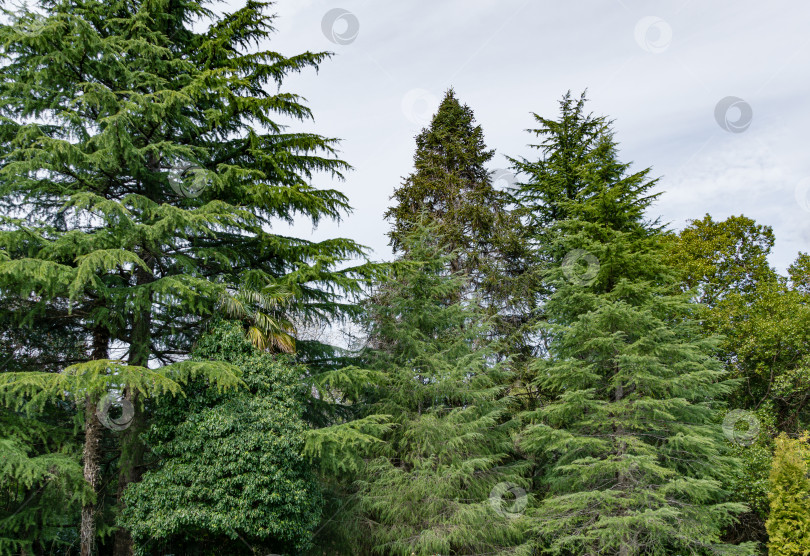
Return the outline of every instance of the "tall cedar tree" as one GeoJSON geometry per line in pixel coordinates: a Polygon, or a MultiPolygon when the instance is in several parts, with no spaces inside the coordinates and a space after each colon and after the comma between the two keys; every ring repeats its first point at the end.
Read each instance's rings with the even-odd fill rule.
{"type": "MultiPolygon", "coordinates": [[[[560,121],[533,114],[535,121],[541,127],[529,131],[541,140],[538,144],[529,145],[532,149],[541,151],[542,156],[534,159],[522,158],[508,158],[521,183],[508,192],[513,218],[519,221],[510,240],[512,268],[508,274],[511,303],[518,311],[514,333],[525,347],[523,351],[537,357],[545,356],[546,352],[541,323],[545,320],[543,305],[551,291],[543,278],[543,271],[555,263],[554,254],[544,247],[551,241],[549,234],[556,223],[568,217],[567,206],[587,186],[581,169],[593,166],[597,160],[603,159],[606,146],[600,139],[604,121],[585,112],[585,94],[577,100],[568,92],[560,104],[561,114],[560,121]]],[[[536,403],[541,393],[528,388],[524,395],[530,403],[536,403]]]]}
{"type": "MultiPolygon", "coordinates": [[[[106,391],[120,391],[137,409],[133,423],[120,437],[117,481],[110,483],[120,501],[127,485],[140,479],[144,455],[140,434],[145,427],[144,396],[179,391],[178,382],[203,373],[221,385],[235,384],[237,374],[233,365],[183,362],[204,321],[223,303],[233,309],[237,289],[248,292],[247,303],[262,305],[262,291],[283,288],[296,300],[292,310],[299,321],[324,318],[343,311],[342,293],[357,290],[358,269],[346,269],[343,261],[362,252],[359,246],[343,238],[316,243],[270,233],[274,220],[292,220],[297,213],[317,223],[321,218],[339,218],[348,208],[345,197],[335,190],[318,190],[309,183],[317,171],[338,177],[348,165],[334,157],[335,140],[313,134],[289,132],[280,121],[312,118],[299,96],[279,90],[286,75],[318,66],[328,54],[310,52],[290,57],[257,48],[273,32],[268,2],[249,1],[238,11],[218,15],[196,0],[152,1],[41,0],[36,7],[3,12],[7,22],[0,26],[0,208],[0,291],[16,303],[3,302],[3,326],[30,326],[41,321],[79,333],[84,352],[78,362],[70,355],[52,365],[61,373],[1,374],[5,402],[34,411],[48,399],[63,394],[85,416],[84,474],[94,490],[100,488],[99,446],[106,434],[95,416],[95,405],[106,391]]],[[[92,504],[86,504],[82,522],[82,552],[92,553],[97,518],[92,504]]],[[[115,555],[131,554],[131,538],[122,528],[115,538],[115,555]]],[[[243,307],[242,314],[262,317],[261,308],[243,307]]],[[[37,351],[30,343],[15,347],[17,354],[37,351]]]]}
{"type": "Polygon", "coordinates": [[[676,291],[676,277],[663,258],[658,227],[644,220],[644,211],[654,199],[647,170],[630,174],[628,165],[619,161],[609,122],[584,114],[585,97],[573,102],[568,94],[561,102],[561,118],[550,126],[545,118],[536,133],[545,138],[542,148],[545,163],[563,155],[570,163],[536,174],[522,195],[541,204],[537,231],[543,258],[551,263],[547,271],[544,334],[548,341],[548,356],[536,361],[534,385],[551,399],[525,416],[528,421],[519,445],[544,466],[541,487],[546,497],[529,513],[534,519],[535,545],[551,554],[710,554],[713,548],[731,548],[744,552],[752,547],[725,547],[719,538],[723,530],[745,506],[728,502],[724,488],[738,462],[728,455],[718,419],[716,399],[733,389],[712,354],[716,342],[700,338],[689,297],[676,291]],[[559,139],[591,137],[589,148],[559,139]]]}
{"type": "MultiPolygon", "coordinates": [[[[491,554],[520,543],[525,525],[516,515],[494,509],[489,497],[498,484],[526,488],[525,462],[515,463],[511,437],[516,430],[509,399],[503,396],[506,374],[485,341],[487,322],[475,300],[458,300],[467,283],[466,277],[446,271],[450,257],[436,229],[419,225],[401,239],[405,254],[396,264],[396,272],[367,304],[365,320],[368,344],[361,355],[366,370],[376,375],[358,399],[364,414],[389,424],[358,469],[349,502],[335,517],[334,530],[348,537],[354,554],[420,555],[443,554],[491,554]]],[[[511,508],[513,501],[499,499],[495,501],[511,508]]]]}

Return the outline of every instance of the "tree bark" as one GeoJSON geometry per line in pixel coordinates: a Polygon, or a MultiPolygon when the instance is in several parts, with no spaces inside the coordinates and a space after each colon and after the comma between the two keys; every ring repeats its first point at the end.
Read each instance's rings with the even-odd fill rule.
{"type": "MultiPolygon", "coordinates": [[[[102,427],[96,415],[96,404],[87,396],[85,404],[85,435],[83,459],[84,471],[84,478],[98,497],[101,480],[100,463],[100,446],[103,434],[102,427]]],[[[81,556],[93,556],[95,549],[96,527],[96,512],[98,505],[98,500],[95,502],[86,504],[82,507],[80,532],[81,556]]]]}
{"type": "MultiPolygon", "coordinates": [[[[103,435],[103,428],[96,415],[96,403],[88,395],[85,399],[85,435],[83,451],[83,475],[96,497],[94,502],[83,505],[81,514],[80,537],[80,548],[81,556],[93,556],[95,551],[96,529],[96,515],[98,504],[99,487],[101,483],[101,470],[100,466],[101,452],[101,443],[103,435]]],[[[104,329],[99,327],[94,331],[93,339],[92,360],[98,360],[107,359],[108,353],[109,333],[104,329]]]]}
{"type": "MultiPolygon", "coordinates": [[[[128,485],[139,481],[141,477],[145,448],[141,439],[141,434],[145,428],[145,418],[141,410],[138,392],[126,387],[124,391],[124,398],[130,402],[135,411],[131,426],[123,433],[121,440],[121,448],[117,494],[117,506],[120,512],[125,506],[123,496],[128,485]]],[[[128,364],[133,366],[148,367],[150,355],[152,316],[152,295],[148,292],[142,301],[143,305],[135,312],[129,349],[128,364]]],[[[132,556],[134,551],[133,540],[128,530],[120,527],[116,531],[114,545],[114,556],[132,556]]],[[[150,270],[137,267],[135,277],[136,285],[146,285],[153,281],[154,259],[146,248],[142,248],[139,254],[150,270]]]]}

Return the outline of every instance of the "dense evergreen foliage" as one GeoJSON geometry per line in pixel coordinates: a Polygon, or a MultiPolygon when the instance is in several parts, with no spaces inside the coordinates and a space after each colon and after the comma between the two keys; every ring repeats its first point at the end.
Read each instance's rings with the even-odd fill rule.
{"type": "Polygon", "coordinates": [[[446,272],[449,256],[435,228],[417,226],[402,239],[405,253],[389,282],[383,283],[366,307],[365,322],[368,345],[360,356],[365,366],[379,374],[361,400],[365,414],[389,418],[393,427],[376,444],[352,486],[352,510],[341,517],[341,527],[356,533],[356,545],[367,546],[370,551],[402,555],[446,553],[490,553],[520,541],[520,523],[495,513],[489,496],[497,485],[505,483],[526,487],[525,462],[515,461],[511,437],[517,424],[510,412],[511,401],[504,395],[505,371],[485,342],[487,322],[476,300],[460,300],[458,293],[466,288],[466,277],[446,272]]]}
{"type": "MultiPolygon", "coordinates": [[[[548,174],[536,174],[525,195],[540,199],[553,221],[538,244],[551,264],[546,274],[550,293],[544,306],[545,336],[550,339],[549,357],[536,360],[534,385],[550,399],[528,415],[529,424],[519,445],[544,463],[542,486],[548,494],[532,514],[539,544],[555,554],[588,553],[647,554],[706,553],[720,546],[720,534],[745,507],[730,501],[724,486],[737,468],[717,425],[717,400],[733,390],[718,361],[712,358],[713,342],[700,336],[688,298],[673,291],[677,282],[663,255],[657,227],[642,220],[650,201],[648,171],[630,173],[628,165],[619,163],[609,127],[603,121],[593,139],[595,147],[587,156],[570,160],[548,174]]],[[[544,166],[569,144],[556,130],[578,137],[587,135],[596,120],[583,115],[580,107],[572,111],[566,97],[558,122],[544,121],[544,166]]]]}
{"type": "Polygon", "coordinates": [[[283,89],[289,74],[316,69],[330,54],[310,51],[288,57],[266,48],[274,27],[271,3],[249,0],[232,13],[198,0],[41,0],[31,5],[3,5],[0,27],[0,452],[0,555],[194,554],[521,555],[808,554],[808,440],[810,389],[810,255],[801,253],[783,276],[768,263],[775,239],[771,228],[741,215],[718,221],[707,214],[676,233],[660,223],[652,210],[659,181],[621,161],[610,119],[589,113],[586,96],[563,95],[558,115],[533,114],[531,156],[509,158],[519,182],[504,192],[492,187],[493,154],[471,109],[450,89],[416,143],[413,172],[395,189],[387,216],[394,262],[363,263],[364,247],[344,238],[314,242],[274,233],[275,223],[339,219],[351,209],[341,191],[315,187],[317,178],[341,179],[350,166],[336,156],[337,140],[290,127],[313,116],[300,96],[283,89]],[[316,326],[351,332],[352,344],[342,348],[317,341],[309,331],[316,326]]]}
{"type": "MultiPolygon", "coordinates": [[[[281,91],[270,93],[267,85],[280,88],[286,75],[317,66],[328,55],[310,52],[291,57],[253,48],[273,31],[267,3],[250,1],[233,13],[217,15],[199,2],[99,2],[92,0],[45,0],[37,10],[25,6],[5,14],[9,22],[0,26],[0,57],[4,66],[0,87],[0,249],[0,287],[4,297],[2,323],[29,328],[45,320],[62,338],[75,334],[86,347],[77,360],[70,349],[48,369],[60,372],[49,385],[42,369],[26,375],[3,373],[0,382],[21,397],[70,392],[68,399],[85,418],[85,473],[91,487],[113,489],[121,507],[127,484],[139,481],[145,450],[140,437],[147,424],[144,397],[178,391],[182,380],[205,373],[222,384],[233,383],[236,374],[227,365],[183,364],[205,321],[221,307],[235,308],[234,299],[248,305],[240,313],[252,319],[255,339],[278,336],[271,304],[263,301],[264,292],[288,289],[295,304],[289,309],[301,323],[335,316],[345,308],[341,293],[357,289],[356,272],[342,263],[362,251],[353,241],[337,239],[315,243],[270,233],[272,222],[299,214],[309,219],[338,218],[349,206],[338,191],[316,189],[309,183],[317,171],[337,176],[349,166],[333,156],[336,141],[313,134],[290,132],[282,122],[312,117],[297,95],[281,91]],[[98,450],[106,435],[95,416],[96,405],[106,391],[121,392],[136,410],[131,426],[119,434],[118,478],[112,483],[102,480],[98,450]]],[[[90,552],[100,516],[88,504],[83,520],[83,551],[90,552]]],[[[129,554],[132,545],[126,529],[118,530],[115,542],[115,554],[129,554]]],[[[34,333],[14,347],[14,356],[36,351],[34,333]]]]}
{"type": "Polygon", "coordinates": [[[770,474],[770,495],[771,513],[766,525],[769,538],[769,555],[774,556],[784,556],[807,553],[810,549],[810,509],[807,502],[810,497],[810,481],[807,462],[809,455],[806,436],[799,439],[792,439],[783,434],[775,439],[775,450],[773,464],[770,474]]]}
{"type": "Polygon", "coordinates": [[[306,426],[302,419],[305,390],[301,381],[302,371],[286,357],[260,353],[244,339],[239,326],[234,323],[221,323],[202,337],[192,353],[194,359],[228,361],[241,369],[244,386],[220,394],[197,382],[189,385],[183,398],[160,400],[152,410],[153,420],[144,440],[156,458],[155,467],[144,475],[143,480],[127,492],[123,523],[132,531],[138,547],[145,555],[157,547],[171,546],[173,552],[190,553],[203,548],[223,550],[230,554],[250,553],[262,549],[277,552],[299,553],[309,547],[313,531],[320,518],[320,492],[313,473],[301,454],[306,426]]]}
{"type": "Polygon", "coordinates": [[[386,212],[386,217],[392,220],[391,243],[395,251],[408,250],[407,238],[424,218],[428,219],[451,255],[448,260],[450,269],[454,272],[462,271],[479,279],[493,259],[495,230],[503,213],[504,197],[494,189],[486,165],[494,157],[494,151],[486,149],[482,127],[476,125],[472,109],[460,103],[451,88],[446,94],[430,124],[416,138],[416,151],[414,157],[414,171],[393,194],[394,205],[386,212]]]}

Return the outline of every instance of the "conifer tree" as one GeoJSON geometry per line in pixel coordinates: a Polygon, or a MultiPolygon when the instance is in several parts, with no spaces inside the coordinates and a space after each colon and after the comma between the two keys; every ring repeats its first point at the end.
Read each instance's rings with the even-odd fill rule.
{"type": "Polygon", "coordinates": [[[628,165],[620,162],[608,122],[584,115],[584,97],[573,112],[569,95],[563,99],[560,121],[543,120],[543,165],[569,153],[583,153],[581,144],[556,141],[561,137],[592,137],[593,148],[585,157],[574,156],[547,175],[542,173],[525,191],[523,199],[541,199],[537,237],[542,260],[547,261],[543,330],[549,356],[536,360],[534,386],[550,400],[524,416],[528,421],[520,442],[521,448],[534,456],[544,472],[538,487],[547,495],[531,512],[536,547],[553,554],[710,554],[713,549],[753,550],[750,546],[727,547],[719,540],[724,529],[745,506],[729,502],[725,486],[738,464],[728,453],[718,421],[718,399],[733,389],[713,353],[717,342],[701,338],[689,297],[676,291],[676,276],[664,259],[658,225],[645,221],[644,212],[654,198],[647,170],[631,172],[628,165]]]}
{"type": "Polygon", "coordinates": [[[776,448],[770,474],[770,488],[769,495],[771,511],[766,526],[769,538],[769,556],[790,556],[806,554],[810,551],[810,511],[807,506],[810,495],[810,481],[807,463],[810,452],[807,446],[807,437],[792,439],[783,433],[775,439],[776,448]]]}
{"type": "Polygon", "coordinates": [[[468,277],[468,287],[460,295],[475,292],[493,318],[490,336],[499,343],[497,350],[502,357],[512,357],[516,362],[520,355],[528,356],[522,318],[526,311],[523,297],[515,294],[532,281],[526,268],[526,246],[519,233],[520,222],[508,209],[509,192],[496,190],[493,186],[491,172],[486,167],[494,158],[494,151],[487,148],[482,127],[476,123],[472,109],[458,100],[454,90],[449,89],[431,122],[416,138],[414,170],[394,192],[394,203],[384,215],[393,223],[389,235],[394,252],[403,252],[407,247],[405,239],[423,220],[433,227],[450,254],[448,269],[452,272],[461,272],[468,277]]]}
{"type": "Polygon", "coordinates": [[[505,215],[504,196],[493,188],[491,177],[486,165],[494,157],[494,151],[487,149],[481,126],[476,124],[472,108],[460,103],[452,88],[446,94],[431,122],[416,138],[415,169],[393,193],[394,204],[384,215],[393,222],[389,236],[395,253],[407,248],[406,238],[419,224],[421,219],[427,218],[451,254],[449,261],[450,271],[466,273],[476,284],[485,279],[487,272],[494,271],[497,232],[505,215]]]}
{"type": "MultiPolygon", "coordinates": [[[[571,203],[587,193],[591,181],[595,178],[607,181],[614,181],[620,178],[627,167],[612,159],[615,144],[607,138],[611,121],[586,111],[587,101],[585,93],[575,99],[569,90],[559,102],[560,114],[557,120],[533,114],[534,119],[538,127],[529,131],[541,141],[529,147],[540,152],[540,156],[535,159],[510,159],[522,178],[521,182],[512,194],[517,206],[516,212],[522,217],[527,237],[541,244],[541,239],[552,231],[554,224],[571,217],[571,203]]],[[[628,218],[638,217],[637,208],[628,218]]],[[[643,179],[646,171],[635,177],[643,179]]]]}
{"type": "MultiPolygon", "coordinates": [[[[289,131],[284,122],[312,117],[299,95],[280,90],[286,75],[317,67],[328,54],[311,52],[289,57],[256,48],[273,32],[268,3],[250,0],[235,12],[218,15],[197,0],[157,1],[42,0],[37,6],[3,11],[7,21],[0,26],[0,209],[0,290],[25,302],[0,318],[6,325],[25,326],[44,314],[63,327],[80,331],[84,349],[82,360],[58,364],[60,373],[45,385],[45,373],[0,375],[10,403],[42,404],[42,396],[67,392],[85,416],[86,451],[94,446],[100,430],[93,405],[109,390],[120,391],[137,409],[132,425],[119,435],[121,446],[116,487],[119,501],[130,483],[139,481],[144,450],[139,436],[146,426],[143,396],[179,391],[179,380],[207,373],[214,382],[233,384],[236,376],[229,365],[182,364],[205,321],[238,292],[262,292],[267,288],[286,288],[295,300],[289,310],[300,321],[327,318],[346,309],[341,294],[357,290],[358,271],[342,263],[362,250],[354,242],[338,239],[315,243],[271,233],[272,223],[302,215],[316,223],[322,218],[338,218],[348,209],[346,198],[336,191],[316,189],[310,182],[319,171],[339,178],[348,165],[334,157],[335,140],[314,134],[289,131]]],[[[130,554],[132,542],[123,528],[116,536],[115,554],[130,554]]],[[[85,474],[96,475],[96,455],[85,453],[85,474]]],[[[260,305],[242,314],[265,315],[260,305]]]]}
{"type": "Polygon", "coordinates": [[[504,396],[505,372],[484,340],[487,323],[475,300],[459,301],[457,293],[465,288],[465,277],[447,272],[449,253],[440,240],[441,234],[432,227],[418,226],[403,237],[404,254],[390,280],[383,284],[366,308],[365,321],[369,344],[361,356],[365,369],[376,372],[377,380],[367,386],[360,399],[364,416],[387,419],[390,425],[359,468],[347,508],[335,518],[334,529],[350,533],[354,553],[409,555],[493,553],[518,544],[522,537],[520,513],[529,498],[503,499],[527,486],[522,474],[527,465],[515,462],[511,439],[516,423],[510,416],[510,401],[504,396]]]}
{"type": "MultiPolygon", "coordinates": [[[[540,126],[529,130],[540,142],[529,146],[542,154],[536,158],[508,158],[521,183],[508,191],[512,217],[520,224],[512,226],[508,259],[512,263],[504,277],[509,283],[510,304],[517,309],[512,332],[519,340],[511,343],[523,346],[520,351],[533,356],[545,356],[542,324],[545,320],[543,305],[551,291],[543,277],[549,266],[560,261],[553,258],[557,254],[545,247],[552,240],[549,236],[554,225],[569,216],[569,206],[587,187],[586,169],[594,167],[601,160],[602,172],[616,175],[617,169],[604,166],[605,152],[613,147],[603,139],[610,122],[606,118],[587,113],[585,93],[575,99],[569,90],[559,103],[560,117],[556,120],[533,113],[534,122],[540,126]]],[[[525,393],[529,403],[535,403],[543,395],[529,387],[525,393]]]]}

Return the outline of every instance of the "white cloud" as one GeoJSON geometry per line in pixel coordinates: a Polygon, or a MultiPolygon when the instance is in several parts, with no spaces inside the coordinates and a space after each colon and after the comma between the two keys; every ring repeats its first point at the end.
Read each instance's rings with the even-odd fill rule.
{"type": "MultiPolygon", "coordinates": [[[[664,220],[677,225],[708,212],[717,217],[743,213],[775,228],[777,244],[772,263],[782,270],[810,240],[810,216],[795,200],[795,185],[810,175],[805,129],[810,128],[810,112],[805,108],[810,78],[810,39],[806,32],[810,4],[778,0],[768,3],[751,0],[705,2],[662,0],[653,5],[644,0],[541,2],[522,0],[412,0],[405,2],[278,0],[279,32],[270,46],[288,55],[305,50],[333,50],[337,55],[315,72],[291,78],[283,88],[304,95],[315,113],[316,123],[301,128],[343,138],[343,157],[356,168],[344,184],[318,180],[317,185],[338,187],[348,194],[356,212],[339,228],[326,224],[315,237],[344,234],[374,248],[378,257],[389,256],[383,214],[393,190],[411,170],[416,126],[402,113],[402,100],[409,91],[421,88],[439,97],[450,84],[474,110],[490,147],[499,151],[492,168],[504,167],[502,154],[532,156],[526,145],[534,139],[523,130],[534,125],[530,112],[556,116],[558,98],[569,88],[576,92],[588,87],[594,112],[614,118],[623,157],[641,167],[652,166],[666,193],[655,208],[664,220]],[[722,131],[714,119],[715,104],[725,96],[738,96],[750,104],[754,113],[750,128],[740,135],[722,131]],[[355,13],[361,26],[356,40],[349,45],[334,45],[321,32],[322,15],[336,6],[355,13]],[[673,32],[667,47],[656,54],[636,43],[635,27],[646,16],[658,16],[673,32]]],[[[308,235],[310,226],[303,223],[296,231],[308,235]]]]}

